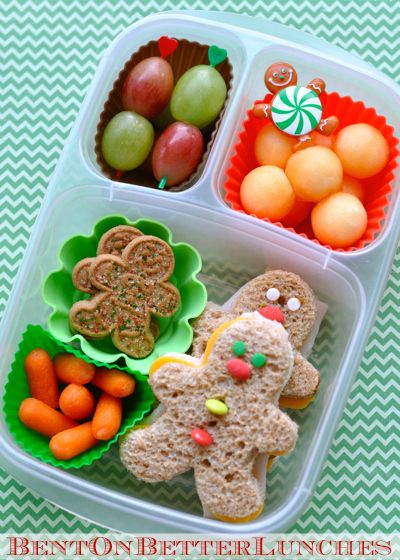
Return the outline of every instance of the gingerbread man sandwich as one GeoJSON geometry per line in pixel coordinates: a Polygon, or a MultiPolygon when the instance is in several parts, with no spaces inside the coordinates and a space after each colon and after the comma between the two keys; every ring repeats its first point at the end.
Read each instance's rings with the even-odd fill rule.
{"type": "Polygon", "coordinates": [[[160,412],[152,424],[141,429],[131,431],[123,439],[120,449],[121,460],[128,470],[139,479],[151,483],[169,480],[193,468],[196,487],[205,515],[227,522],[245,522],[257,518],[264,506],[267,456],[285,454],[292,450],[297,440],[297,425],[278,408],[279,397],[291,374],[293,355],[287,332],[279,323],[268,320],[258,313],[250,313],[220,325],[208,340],[204,354],[199,358],[177,354],[165,355],[154,362],[150,372],[150,385],[161,404],[160,412]]]}

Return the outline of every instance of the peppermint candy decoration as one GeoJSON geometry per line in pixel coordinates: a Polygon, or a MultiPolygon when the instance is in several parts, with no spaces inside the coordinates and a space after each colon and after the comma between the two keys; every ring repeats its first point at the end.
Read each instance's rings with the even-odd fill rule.
{"type": "Polygon", "coordinates": [[[318,96],[315,92],[305,87],[297,86],[290,86],[278,92],[273,100],[271,109],[273,122],[280,130],[287,134],[295,136],[299,136],[307,134],[316,128],[322,117],[322,105],[318,96]]]}

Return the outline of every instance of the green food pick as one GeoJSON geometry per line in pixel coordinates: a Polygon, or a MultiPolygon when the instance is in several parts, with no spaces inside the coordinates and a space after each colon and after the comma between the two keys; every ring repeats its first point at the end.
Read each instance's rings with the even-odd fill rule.
{"type": "Polygon", "coordinates": [[[227,57],[227,51],[215,45],[213,45],[209,47],[208,52],[208,57],[210,65],[210,66],[214,67],[223,62],[227,57]]]}
{"type": "Polygon", "coordinates": [[[164,176],[160,181],[158,187],[160,189],[164,189],[164,188],[166,185],[167,181],[167,177],[164,176]]]}

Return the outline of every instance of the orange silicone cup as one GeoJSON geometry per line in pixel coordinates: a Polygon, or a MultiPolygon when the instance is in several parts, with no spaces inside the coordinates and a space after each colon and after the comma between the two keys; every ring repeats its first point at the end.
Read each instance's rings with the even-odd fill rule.
{"type": "MultiPolygon", "coordinates": [[[[381,131],[389,145],[389,159],[385,167],[379,174],[363,181],[366,193],[366,199],[364,203],[368,216],[367,228],[363,236],[355,245],[346,248],[333,249],[342,252],[349,252],[359,250],[365,247],[376,239],[382,229],[390,200],[390,196],[393,187],[394,171],[397,165],[396,159],[399,153],[397,147],[398,141],[394,134],[393,128],[386,123],[385,117],[378,115],[374,108],[367,108],[362,101],[353,101],[349,96],[341,97],[337,92],[329,93],[323,92],[320,97],[323,107],[323,118],[333,115],[337,116],[339,120],[339,126],[336,132],[346,126],[356,123],[367,123],[381,131]]],[[[225,200],[234,210],[245,213],[240,200],[240,187],[245,176],[258,165],[254,155],[254,143],[259,130],[266,124],[267,120],[255,118],[249,109],[237,142],[234,148],[234,154],[231,159],[224,186],[226,192],[225,200]]],[[[295,227],[285,227],[279,222],[273,222],[265,217],[263,221],[268,222],[292,232],[321,245],[319,241],[314,237],[309,217],[302,223],[295,227]]],[[[269,92],[262,102],[269,102],[273,96],[269,92]]],[[[328,244],[323,246],[332,249],[328,244]]]]}

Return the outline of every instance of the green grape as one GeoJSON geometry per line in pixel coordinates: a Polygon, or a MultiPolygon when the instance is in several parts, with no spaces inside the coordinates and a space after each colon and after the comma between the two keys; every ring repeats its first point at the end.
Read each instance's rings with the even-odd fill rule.
{"type": "Polygon", "coordinates": [[[114,116],[107,125],[104,131],[101,146],[104,158],[109,165],[115,169],[125,171],[134,169],[141,165],[146,159],[150,152],[154,141],[154,132],[152,124],[145,118],[132,111],[123,111],[114,116]]]}
{"type": "Polygon", "coordinates": [[[173,116],[177,121],[181,121],[203,128],[215,120],[223,106],[227,95],[227,91],[225,82],[221,75],[215,68],[205,65],[198,65],[185,72],[178,81],[173,91],[171,99],[171,112],[173,116]]]}

